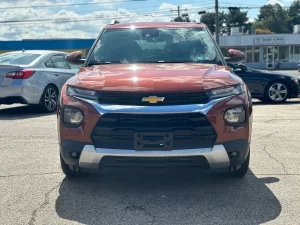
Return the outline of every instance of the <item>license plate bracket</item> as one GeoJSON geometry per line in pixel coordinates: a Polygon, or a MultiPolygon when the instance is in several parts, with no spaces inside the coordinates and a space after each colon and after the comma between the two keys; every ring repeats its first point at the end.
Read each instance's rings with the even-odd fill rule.
{"type": "Polygon", "coordinates": [[[151,151],[152,150],[172,150],[173,146],[173,133],[171,132],[135,132],[134,135],[134,146],[135,150],[143,150],[143,151],[147,150],[151,151]]]}

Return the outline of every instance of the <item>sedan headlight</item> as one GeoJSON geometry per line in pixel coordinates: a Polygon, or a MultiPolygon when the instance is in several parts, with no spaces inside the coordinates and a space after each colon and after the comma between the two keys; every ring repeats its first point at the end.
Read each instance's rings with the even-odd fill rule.
{"type": "Polygon", "coordinates": [[[245,108],[242,106],[238,106],[236,107],[230,108],[226,110],[224,115],[224,119],[229,125],[233,125],[242,123],[246,122],[246,115],[245,108]]]}
{"type": "Polygon", "coordinates": [[[71,86],[68,86],[66,91],[66,95],[68,96],[79,97],[93,100],[97,100],[99,97],[99,93],[95,91],[86,89],[79,88],[71,86]]]}
{"type": "Polygon", "coordinates": [[[77,109],[76,108],[67,106],[63,108],[63,118],[62,116],[63,122],[64,124],[74,126],[80,126],[84,119],[83,112],[82,114],[81,110],[77,109]]]}
{"type": "Polygon", "coordinates": [[[215,99],[225,97],[236,95],[239,95],[243,93],[243,90],[242,85],[237,85],[239,86],[233,86],[220,89],[213,90],[208,93],[210,99],[215,99]]]}
{"type": "Polygon", "coordinates": [[[297,84],[298,84],[299,80],[297,77],[291,77],[291,80],[297,84]]]}

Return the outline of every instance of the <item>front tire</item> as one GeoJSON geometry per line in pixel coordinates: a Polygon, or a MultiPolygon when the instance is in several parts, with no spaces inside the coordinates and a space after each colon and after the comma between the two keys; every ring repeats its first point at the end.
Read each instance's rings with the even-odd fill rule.
{"type": "Polygon", "coordinates": [[[76,178],[82,175],[82,173],[78,171],[74,170],[72,170],[68,164],[66,164],[61,155],[60,153],[60,160],[61,168],[66,177],[72,179],[76,178]]]}
{"type": "Polygon", "coordinates": [[[250,156],[250,151],[249,151],[246,161],[243,163],[239,169],[231,171],[232,172],[229,172],[231,177],[238,178],[244,177],[247,173],[249,168],[250,156]]]}
{"type": "Polygon", "coordinates": [[[45,113],[51,113],[55,111],[56,111],[57,107],[58,99],[58,92],[57,88],[53,85],[48,85],[45,89],[42,95],[40,105],[42,109],[45,113]]]}
{"type": "Polygon", "coordinates": [[[289,87],[284,83],[280,81],[276,82],[273,82],[267,86],[266,90],[265,91],[265,97],[268,102],[275,103],[281,103],[285,102],[288,98],[290,93],[289,87]]]}

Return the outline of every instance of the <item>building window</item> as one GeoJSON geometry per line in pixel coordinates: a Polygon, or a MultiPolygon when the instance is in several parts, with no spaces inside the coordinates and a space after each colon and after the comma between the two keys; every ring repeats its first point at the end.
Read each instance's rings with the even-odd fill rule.
{"type": "Polygon", "coordinates": [[[249,63],[253,63],[254,59],[253,61],[253,50],[250,46],[249,48],[247,48],[245,53],[246,57],[246,62],[249,63]]]}
{"type": "Polygon", "coordinates": [[[260,47],[254,47],[253,50],[253,60],[255,63],[259,63],[260,61],[260,47]]]}
{"type": "Polygon", "coordinates": [[[300,62],[300,46],[293,46],[293,55],[291,56],[293,61],[296,62],[300,62]]]}
{"type": "Polygon", "coordinates": [[[285,47],[281,46],[279,48],[279,62],[289,62],[290,60],[290,53],[289,46],[285,47]]]}

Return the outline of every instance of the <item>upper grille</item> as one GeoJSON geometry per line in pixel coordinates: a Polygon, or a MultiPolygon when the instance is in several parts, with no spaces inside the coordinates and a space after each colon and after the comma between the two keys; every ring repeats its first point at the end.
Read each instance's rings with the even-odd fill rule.
{"type": "MultiPolygon", "coordinates": [[[[158,140],[161,139],[161,143],[165,143],[166,147],[164,150],[179,149],[207,148],[212,147],[216,138],[216,134],[213,127],[203,114],[197,113],[167,114],[161,114],[157,115],[149,114],[126,114],[115,113],[110,114],[103,114],[94,128],[91,137],[96,148],[123,149],[131,149],[142,150],[137,148],[136,143],[136,133],[140,132],[143,134],[151,134],[144,137],[148,139],[144,142],[150,144],[154,139],[158,140]],[[165,136],[160,134],[167,134],[166,143],[163,137],[165,136]]],[[[154,150],[160,147],[158,146],[153,146],[154,150]]],[[[149,151],[152,147],[149,144],[149,151]]]]}
{"type": "Polygon", "coordinates": [[[197,104],[204,104],[208,102],[209,98],[205,92],[191,93],[140,93],[132,92],[134,93],[128,92],[101,92],[101,96],[98,100],[99,103],[104,104],[127,105],[133,105],[144,106],[151,105],[155,106],[166,105],[176,105],[197,104]],[[142,99],[150,96],[164,97],[164,101],[155,103],[155,104],[147,102],[143,102],[142,99]]]}

